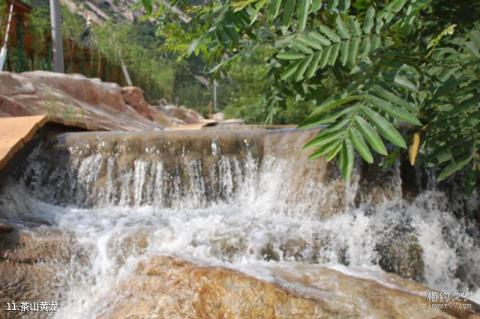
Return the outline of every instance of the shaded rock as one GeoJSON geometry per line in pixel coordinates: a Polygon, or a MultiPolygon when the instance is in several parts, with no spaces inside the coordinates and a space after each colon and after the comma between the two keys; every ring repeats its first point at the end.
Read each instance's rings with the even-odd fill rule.
{"type": "MultiPolygon", "coordinates": [[[[246,239],[240,236],[236,236],[232,238],[222,238],[215,240],[211,240],[212,248],[212,252],[214,255],[229,261],[233,261],[234,257],[238,254],[247,249],[247,244],[246,239]]],[[[197,243],[194,244],[197,245],[197,243]]]]}
{"type": "Polygon", "coordinates": [[[268,261],[272,260],[279,261],[280,259],[280,257],[278,253],[272,243],[268,243],[266,246],[261,249],[260,253],[263,258],[268,261]]]}
{"type": "Polygon", "coordinates": [[[358,187],[358,191],[355,197],[355,203],[357,206],[361,203],[367,203],[375,205],[388,201],[401,198],[402,194],[402,181],[399,170],[394,166],[386,171],[380,167],[380,161],[376,161],[376,164],[367,164],[363,162],[357,167],[361,176],[358,187]]]}
{"type": "Polygon", "coordinates": [[[272,267],[268,274],[274,282],[284,283],[289,287],[306,287],[300,291],[285,288],[281,285],[260,280],[235,271],[217,267],[204,267],[169,257],[155,257],[147,261],[140,263],[135,274],[128,280],[120,284],[116,292],[121,291],[120,295],[112,296],[108,306],[98,318],[167,318],[171,319],[232,318],[306,318],[423,318],[475,318],[475,310],[446,313],[431,307],[422,294],[426,289],[419,284],[393,276],[384,279],[389,283],[382,285],[379,281],[351,276],[332,269],[316,266],[301,266],[293,271],[272,267]]]}
{"type": "Polygon", "coordinates": [[[307,248],[308,248],[309,244],[304,239],[300,238],[296,239],[289,239],[284,243],[280,246],[280,250],[282,251],[284,259],[289,260],[293,259],[296,260],[301,260],[305,258],[304,253],[307,248]]]}
{"type": "Polygon", "coordinates": [[[418,242],[417,238],[414,234],[398,231],[394,231],[389,238],[377,245],[376,249],[380,257],[378,262],[381,268],[386,271],[398,274],[402,277],[422,282],[424,278],[423,248],[418,242]]]}
{"type": "Polygon", "coordinates": [[[0,223],[0,235],[3,235],[11,233],[14,229],[14,227],[10,225],[2,223],[0,223]]]}

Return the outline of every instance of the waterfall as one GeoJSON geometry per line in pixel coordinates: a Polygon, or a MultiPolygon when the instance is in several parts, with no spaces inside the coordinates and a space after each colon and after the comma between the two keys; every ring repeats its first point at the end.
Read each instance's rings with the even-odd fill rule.
{"type": "Polygon", "coordinates": [[[265,210],[297,215],[314,215],[322,217],[353,207],[360,196],[363,201],[379,202],[401,196],[401,181],[397,170],[374,181],[377,185],[368,190],[359,190],[360,172],[355,175],[351,184],[346,187],[333,165],[324,161],[308,161],[300,146],[311,137],[314,131],[307,132],[289,131],[272,133],[264,130],[245,130],[234,133],[210,131],[199,133],[172,132],[162,133],[75,133],[61,135],[58,139],[34,152],[28,165],[20,178],[36,199],[61,206],[73,206],[85,208],[96,208],[113,206],[130,207],[152,206],[158,208],[171,208],[178,209],[208,207],[215,203],[239,204],[249,202],[263,203],[265,210]]]}
{"type": "MultiPolygon", "coordinates": [[[[316,131],[272,131],[260,130],[135,133],[67,133],[41,144],[32,152],[24,166],[11,176],[0,189],[0,219],[19,226],[27,232],[35,233],[42,229],[57,229],[73,235],[77,246],[89,254],[85,261],[72,260],[61,273],[64,278],[63,307],[57,317],[82,318],[87,314],[93,316],[102,310],[101,301],[121,278],[127,278],[141,259],[157,255],[172,255],[199,263],[224,266],[263,276],[257,268],[270,265],[319,264],[396,273],[423,283],[432,288],[448,291],[468,291],[476,301],[480,301],[480,245],[478,236],[466,222],[452,214],[448,195],[436,189],[425,189],[411,201],[403,197],[401,173],[398,165],[385,173],[370,174],[358,162],[350,185],[345,185],[333,164],[320,160],[310,162],[301,147],[316,131]]],[[[478,208],[478,200],[474,197],[470,204],[478,208]]]]}

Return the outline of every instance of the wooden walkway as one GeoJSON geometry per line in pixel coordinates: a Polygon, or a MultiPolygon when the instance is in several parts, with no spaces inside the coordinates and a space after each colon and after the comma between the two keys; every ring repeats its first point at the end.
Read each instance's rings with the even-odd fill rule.
{"type": "Polygon", "coordinates": [[[18,151],[22,149],[25,144],[31,140],[39,129],[47,123],[47,116],[43,115],[38,116],[16,117],[4,117],[0,118],[0,170],[2,170],[14,156],[18,151]]]}

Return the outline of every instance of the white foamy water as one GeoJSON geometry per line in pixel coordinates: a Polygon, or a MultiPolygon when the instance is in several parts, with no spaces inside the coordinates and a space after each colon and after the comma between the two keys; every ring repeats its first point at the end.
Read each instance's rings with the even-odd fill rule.
{"type": "MultiPolygon", "coordinates": [[[[356,276],[371,278],[384,282],[382,266],[386,257],[394,264],[412,260],[413,277],[434,289],[472,293],[472,300],[480,301],[478,287],[480,252],[478,238],[471,234],[462,220],[456,219],[449,211],[445,195],[437,191],[425,191],[412,202],[403,201],[397,173],[393,178],[394,197],[381,194],[382,201],[354,204],[355,198],[361,190],[359,173],[355,175],[354,182],[346,189],[339,178],[331,178],[324,163],[313,164],[275,154],[265,154],[260,158],[251,147],[252,142],[244,140],[238,155],[224,151],[221,144],[208,141],[208,155],[191,155],[182,147],[181,156],[172,161],[165,155],[160,158],[154,146],[140,154],[95,152],[83,153],[80,147],[68,149],[69,161],[50,166],[35,158],[25,171],[30,180],[11,181],[0,197],[0,220],[5,219],[33,232],[43,228],[58,229],[74,234],[78,245],[88,256],[87,261],[73,261],[58,270],[67,283],[57,318],[91,318],[106,308],[103,302],[109,298],[119,283],[131,275],[140,261],[159,255],[176,256],[199,264],[220,265],[239,270],[266,280],[276,280],[270,269],[281,267],[293,272],[305,265],[324,265],[356,276]],[[44,225],[32,230],[31,225],[44,225]]],[[[280,282],[291,288],[309,290],[296,283],[280,282]]]]}
{"type": "MultiPolygon", "coordinates": [[[[269,269],[273,267],[283,267],[294,270],[296,265],[323,264],[359,277],[373,278],[384,283],[378,263],[379,255],[376,247],[383,242],[396,227],[408,225],[419,240],[425,265],[425,281],[428,287],[442,290],[463,292],[468,290],[467,284],[455,276],[455,269],[461,265],[477,276],[480,252],[473,240],[464,234],[463,226],[448,213],[433,207],[426,208],[427,203],[440,200],[442,195],[435,193],[424,193],[414,204],[398,203],[388,203],[375,208],[358,209],[338,214],[326,220],[295,216],[263,210],[264,202],[246,202],[240,206],[217,204],[207,208],[178,210],[156,208],[151,206],[135,207],[108,207],[92,209],[64,208],[35,201],[33,215],[50,223],[51,227],[73,232],[78,241],[90,257],[87,264],[70,264],[60,272],[67,279],[68,287],[57,318],[78,318],[93,317],[106,306],[101,301],[109,296],[117,284],[128,277],[135,269],[138,262],[152,256],[163,255],[176,256],[199,264],[220,265],[239,270],[266,280],[272,280],[269,269]]],[[[480,301],[478,290],[471,290],[473,300],[480,301]]],[[[297,283],[284,283],[287,287],[302,290],[297,283]]]]}

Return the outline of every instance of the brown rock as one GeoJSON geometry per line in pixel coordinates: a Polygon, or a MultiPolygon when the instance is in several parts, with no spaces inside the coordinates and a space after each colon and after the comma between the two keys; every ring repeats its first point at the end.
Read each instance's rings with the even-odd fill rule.
{"type": "Polygon", "coordinates": [[[155,107],[149,104],[144,98],[143,91],[135,86],[122,88],[118,84],[103,82],[99,79],[91,79],[79,74],[64,74],[42,71],[19,73],[0,72],[0,116],[21,116],[47,114],[51,121],[92,130],[115,130],[140,131],[160,129],[165,126],[171,126],[181,124],[192,124],[201,122],[203,118],[195,111],[183,108],[155,107]]]}
{"type": "Polygon", "coordinates": [[[106,106],[114,110],[127,113],[128,109],[125,104],[121,95],[121,87],[114,83],[103,82],[99,79],[91,79],[79,74],[65,74],[40,71],[36,71],[34,72],[27,72],[22,74],[25,78],[32,80],[33,84],[40,83],[48,85],[51,90],[57,90],[72,98],[95,106],[97,105],[106,106]]]}
{"type": "Polygon", "coordinates": [[[152,318],[180,318],[184,319],[195,318],[315,318],[326,314],[314,301],[292,295],[278,286],[257,280],[251,277],[229,270],[218,268],[201,267],[182,261],[167,257],[156,257],[146,263],[140,264],[136,275],[129,281],[123,284],[119,290],[127,292],[118,303],[99,318],[144,318],[148,316],[152,318]]]}
{"type": "Polygon", "coordinates": [[[136,274],[117,288],[108,307],[99,318],[170,318],[194,319],[211,318],[289,318],[403,318],[446,318],[475,316],[475,311],[449,314],[431,307],[422,294],[426,290],[422,285],[392,275],[386,278],[389,285],[384,285],[375,280],[353,277],[328,268],[317,266],[305,266],[292,272],[273,267],[269,271],[275,282],[286,282],[292,287],[296,285],[305,287],[304,292],[288,290],[277,284],[260,280],[235,271],[217,267],[205,267],[168,257],[155,257],[139,265],[136,274]]]}
{"type": "Polygon", "coordinates": [[[48,115],[50,120],[64,124],[94,130],[116,130],[137,131],[161,129],[162,125],[148,119],[124,102],[121,87],[113,83],[102,82],[98,79],[90,79],[78,74],[68,75],[42,71],[37,71],[18,74],[0,71],[0,116],[48,115]]]}
{"type": "Polygon", "coordinates": [[[60,294],[65,286],[64,278],[61,274],[67,263],[76,258],[85,259],[85,254],[75,249],[76,245],[72,236],[58,231],[39,231],[26,233],[13,230],[7,234],[0,237],[0,318],[4,318],[3,311],[7,302],[36,301],[60,302],[60,294]]]}
{"type": "Polygon", "coordinates": [[[57,297],[57,292],[58,288],[61,284],[59,280],[56,276],[53,268],[47,264],[37,264],[11,263],[0,260],[0,318],[5,318],[3,315],[7,302],[36,301],[59,301],[57,297]]]}
{"type": "Polygon", "coordinates": [[[122,95],[125,102],[127,104],[137,111],[137,113],[150,120],[161,124],[165,126],[170,126],[174,123],[168,116],[150,105],[145,99],[143,90],[137,87],[132,86],[122,87],[122,95]]]}
{"type": "Polygon", "coordinates": [[[10,234],[0,237],[0,259],[4,259],[10,263],[22,263],[33,264],[41,262],[68,262],[73,258],[83,258],[84,252],[74,251],[75,241],[73,237],[64,233],[58,232],[28,233],[11,230],[10,234]]]}
{"type": "Polygon", "coordinates": [[[213,114],[213,120],[217,122],[220,122],[225,120],[225,117],[223,113],[220,112],[218,113],[213,114]]]}
{"type": "Polygon", "coordinates": [[[8,116],[12,115],[21,116],[26,116],[30,114],[28,110],[22,105],[16,102],[11,98],[4,96],[0,95],[0,116],[8,116]]]}
{"type": "Polygon", "coordinates": [[[153,120],[154,118],[153,114],[153,110],[150,106],[145,100],[143,91],[137,87],[130,86],[122,88],[122,95],[125,102],[133,108],[140,114],[148,119],[153,120]]]}

